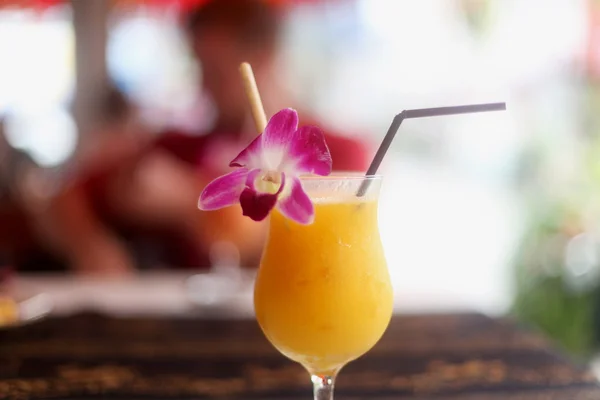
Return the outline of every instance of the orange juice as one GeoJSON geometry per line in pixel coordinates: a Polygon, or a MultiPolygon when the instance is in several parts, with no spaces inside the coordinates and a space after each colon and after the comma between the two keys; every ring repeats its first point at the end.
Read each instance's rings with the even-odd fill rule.
{"type": "Polygon", "coordinates": [[[393,293],[380,239],[377,220],[377,199],[352,197],[339,199],[334,198],[315,200],[315,219],[312,225],[299,225],[275,211],[271,215],[269,235],[255,286],[255,307],[257,319],[265,335],[278,350],[289,358],[302,364],[313,375],[332,375],[345,364],[367,352],[382,336],[391,318],[393,305],[393,293]]]}

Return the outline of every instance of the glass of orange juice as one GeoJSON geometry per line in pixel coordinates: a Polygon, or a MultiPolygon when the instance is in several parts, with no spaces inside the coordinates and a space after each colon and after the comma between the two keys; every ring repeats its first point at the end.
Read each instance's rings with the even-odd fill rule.
{"type": "Polygon", "coordinates": [[[378,229],[378,204],[381,176],[331,176],[326,177],[303,177],[302,184],[314,204],[315,218],[311,225],[302,225],[286,218],[276,210],[271,213],[268,237],[255,284],[254,301],[257,320],[266,337],[282,354],[304,366],[311,376],[316,400],[332,399],[336,375],[345,364],[361,356],[373,347],[383,334],[389,324],[393,307],[393,292],[378,229]],[[360,187],[367,190],[357,195],[360,187]]]}

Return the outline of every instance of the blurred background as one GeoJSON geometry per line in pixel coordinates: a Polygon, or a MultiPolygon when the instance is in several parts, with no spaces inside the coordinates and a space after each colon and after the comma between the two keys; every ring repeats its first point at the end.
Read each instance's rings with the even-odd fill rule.
{"type": "Polygon", "coordinates": [[[541,328],[575,355],[590,359],[600,340],[600,0],[379,0],[273,1],[261,6],[241,0],[73,0],[0,1],[0,259],[6,276],[59,272],[94,279],[130,279],[139,271],[182,271],[188,274],[257,265],[264,226],[239,219],[238,209],[204,215],[195,208],[198,195],[208,180],[222,173],[231,157],[254,135],[237,73],[239,61],[252,61],[268,115],[286,106],[298,109],[303,120],[320,124],[330,136],[335,169],[364,171],[395,114],[406,109],[506,100],[508,112],[405,121],[382,168],[386,178],[381,203],[380,226],[401,312],[473,309],[496,315],[510,313],[541,328]]]}

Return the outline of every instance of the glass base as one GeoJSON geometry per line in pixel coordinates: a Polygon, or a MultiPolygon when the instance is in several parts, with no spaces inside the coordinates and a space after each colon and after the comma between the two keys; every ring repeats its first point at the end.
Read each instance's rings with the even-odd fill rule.
{"type": "Polygon", "coordinates": [[[330,375],[311,375],[311,380],[313,384],[313,388],[314,400],[333,400],[333,396],[335,380],[335,374],[330,375]]]}

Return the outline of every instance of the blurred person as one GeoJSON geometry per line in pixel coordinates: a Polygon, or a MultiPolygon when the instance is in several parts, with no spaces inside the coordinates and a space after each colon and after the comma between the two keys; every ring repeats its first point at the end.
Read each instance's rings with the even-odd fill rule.
{"type": "MultiPolygon", "coordinates": [[[[284,107],[296,108],[280,81],[278,71],[279,42],[282,36],[282,19],[281,7],[265,0],[210,0],[191,12],[186,19],[187,34],[191,50],[201,68],[201,91],[212,103],[215,116],[211,127],[202,135],[173,131],[167,132],[159,141],[160,146],[201,172],[202,176],[197,187],[201,190],[208,181],[226,172],[229,162],[257,135],[239,73],[239,65],[245,61],[251,64],[266,112],[270,115],[284,107]]],[[[232,241],[241,250],[242,258],[257,264],[264,237],[264,224],[259,224],[243,217],[239,206],[204,214],[205,224],[200,227],[204,243],[232,241]]],[[[339,171],[365,171],[368,166],[367,148],[361,142],[336,134],[323,126],[333,160],[333,169],[339,171]]],[[[300,125],[322,125],[305,111],[299,109],[300,125]]]]}
{"type": "MultiPolygon", "coordinates": [[[[210,129],[201,135],[169,129],[150,143],[131,147],[110,162],[100,163],[84,173],[55,199],[52,208],[56,234],[74,269],[83,273],[127,275],[139,265],[159,264],[177,267],[198,268],[228,262],[244,266],[257,266],[264,239],[266,224],[255,222],[243,216],[239,206],[207,213],[197,211],[197,199],[204,185],[227,170],[229,161],[256,136],[238,68],[242,61],[251,62],[268,114],[293,104],[276,78],[277,47],[281,32],[281,16],[277,7],[260,0],[212,0],[190,12],[186,25],[191,49],[201,66],[202,78],[201,91],[211,99],[215,110],[215,118],[210,129]]],[[[333,169],[340,171],[365,171],[367,167],[366,149],[360,142],[337,135],[325,128],[326,137],[333,159],[333,169]]],[[[300,109],[301,124],[321,125],[300,109]]]]}

